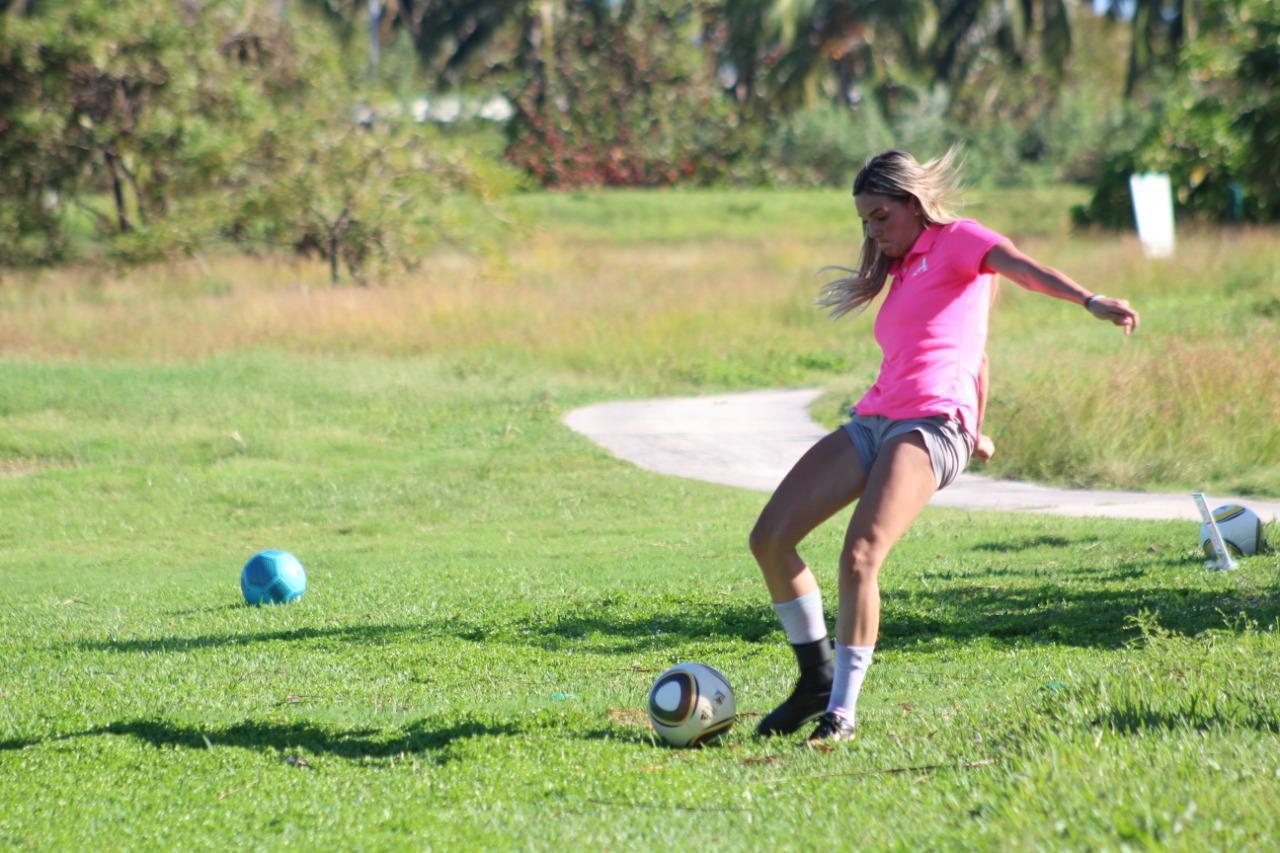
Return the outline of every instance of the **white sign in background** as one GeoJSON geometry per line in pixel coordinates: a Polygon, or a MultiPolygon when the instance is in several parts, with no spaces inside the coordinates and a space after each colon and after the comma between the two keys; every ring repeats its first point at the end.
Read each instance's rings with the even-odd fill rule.
{"type": "Polygon", "coordinates": [[[1172,191],[1168,174],[1162,173],[1144,173],[1130,175],[1130,188],[1138,234],[1146,256],[1152,258],[1164,258],[1172,256],[1174,250],[1175,234],[1172,191]]]}

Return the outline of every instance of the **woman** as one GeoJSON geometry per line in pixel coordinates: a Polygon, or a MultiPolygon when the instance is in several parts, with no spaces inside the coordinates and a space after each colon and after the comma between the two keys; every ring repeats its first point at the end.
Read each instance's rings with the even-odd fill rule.
{"type": "Polygon", "coordinates": [[[1111,321],[1129,334],[1138,327],[1139,317],[1126,301],[1093,293],[1058,271],[1022,254],[1009,240],[971,220],[956,220],[945,210],[959,187],[954,150],[922,165],[906,152],[890,150],[869,159],[854,181],[853,196],[865,232],[858,267],[825,287],[822,302],[835,317],[864,309],[893,277],[874,323],[875,336],[884,353],[877,380],[853,408],[848,423],[818,441],[791,469],[765,506],[750,536],[750,547],[762,571],[776,612],[797,658],[800,674],[792,694],[758,724],[759,735],[789,734],[818,717],[808,743],[814,746],[849,739],[854,731],[856,701],[873,653],[880,622],[879,572],[889,552],[938,489],[945,487],[964,469],[976,449],[986,386],[984,360],[993,279],[997,273],[1029,290],[1076,303],[1098,319],[1111,321]],[[839,559],[839,593],[833,660],[819,587],[796,548],[811,530],[856,500],[839,559]]]}

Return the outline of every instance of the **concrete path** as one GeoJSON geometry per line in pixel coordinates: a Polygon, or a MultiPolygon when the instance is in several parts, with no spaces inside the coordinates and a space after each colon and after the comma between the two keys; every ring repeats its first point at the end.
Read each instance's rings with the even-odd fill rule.
{"type": "MultiPolygon", "coordinates": [[[[808,407],[820,392],[812,389],[765,391],[682,399],[666,399],[599,404],[570,412],[565,418],[566,424],[621,458],[647,470],[770,493],[794,463],[825,431],[808,416],[808,407]]],[[[965,473],[934,497],[932,505],[958,508],[1033,512],[1069,516],[1098,516],[1118,518],[1200,520],[1190,493],[1169,494],[1062,489],[965,473]]],[[[1210,508],[1237,502],[1254,510],[1265,522],[1280,517],[1280,501],[1208,494],[1210,508]]]]}

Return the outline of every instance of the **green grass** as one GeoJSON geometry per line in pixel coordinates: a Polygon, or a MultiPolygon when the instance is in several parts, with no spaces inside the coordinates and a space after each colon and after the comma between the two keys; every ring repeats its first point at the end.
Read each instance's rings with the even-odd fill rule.
{"type": "MultiPolygon", "coordinates": [[[[829,384],[825,418],[863,364],[854,356],[869,328],[804,320],[810,254],[801,238],[778,239],[764,254],[667,243],[610,249],[601,238],[531,238],[530,260],[485,270],[487,313],[510,319],[486,327],[464,295],[474,278],[334,291],[299,286],[310,270],[247,266],[171,272],[177,292],[107,273],[88,285],[52,278],[0,288],[5,347],[0,383],[0,846],[17,849],[640,849],[714,842],[725,849],[1270,849],[1280,837],[1279,554],[1252,557],[1235,573],[1204,572],[1192,522],[1108,521],[929,509],[895,550],[884,573],[884,631],[861,704],[859,738],[829,755],[750,737],[754,721],[789,690],[792,662],[744,540],[765,495],[645,473],[614,459],[560,423],[574,406],[621,397],[810,382],[829,384]],[[729,674],[744,718],[719,748],[683,752],[655,745],[641,708],[652,677],[678,659],[706,660],[729,674]],[[263,547],[289,548],[308,566],[310,589],[287,607],[245,608],[237,586],[242,562],[263,547]],[[710,320],[719,309],[768,339],[773,361],[710,320]],[[670,269],[729,271],[680,288],[670,269]],[[617,275],[649,252],[664,275],[617,275]],[[735,286],[747,305],[724,301],[735,286]]],[[[1109,338],[1012,295],[1001,306],[1002,356],[1051,352],[1154,365],[1177,350],[1160,326],[1180,316],[1186,350],[1219,365],[1227,360],[1154,283],[1133,282],[1152,304],[1151,344],[1109,338]]],[[[1002,429],[1037,423],[1026,400],[1071,400],[1065,376],[1094,369],[1040,360],[996,374],[1002,429]]],[[[805,546],[835,606],[833,568],[842,525],[830,523],[805,546]]],[[[1189,375],[1169,368],[1137,401],[1161,400],[1189,375]]],[[[1265,278],[1220,305],[1234,311],[1273,284],[1265,278]]]]}
{"type": "MultiPolygon", "coordinates": [[[[851,191],[784,189],[764,191],[745,189],[657,190],[604,190],[570,193],[534,193],[515,197],[512,207],[526,225],[550,230],[562,238],[627,246],[732,240],[756,241],[777,239],[781,235],[820,241],[849,243],[858,226],[851,191]]],[[[957,211],[960,215],[978,218],[1002,232],[1021,239],[1036,236],[1058,236],[1068,226],[1070,206],[1087,200],[1087,191],[1079,187],[1062,186],[1033,191],[1013,191],[1018,203],[1011,207],[1007,202],[1011,193],[973,188],[957,211]]]]}

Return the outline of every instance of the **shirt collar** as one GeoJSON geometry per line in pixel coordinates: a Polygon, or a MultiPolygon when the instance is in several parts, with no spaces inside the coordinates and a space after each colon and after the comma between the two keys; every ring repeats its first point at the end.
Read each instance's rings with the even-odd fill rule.
{"type": "Polygon", "coordinates": [[[910,259],[914,256],[927,254],[933,247],[936,240],[942,229],[942,225],[935,223],[930,223],[922,231],[907,254],[895,260],[890,269],[890,273],[896,275],[900,269],[904,267],[910,259]]]}

